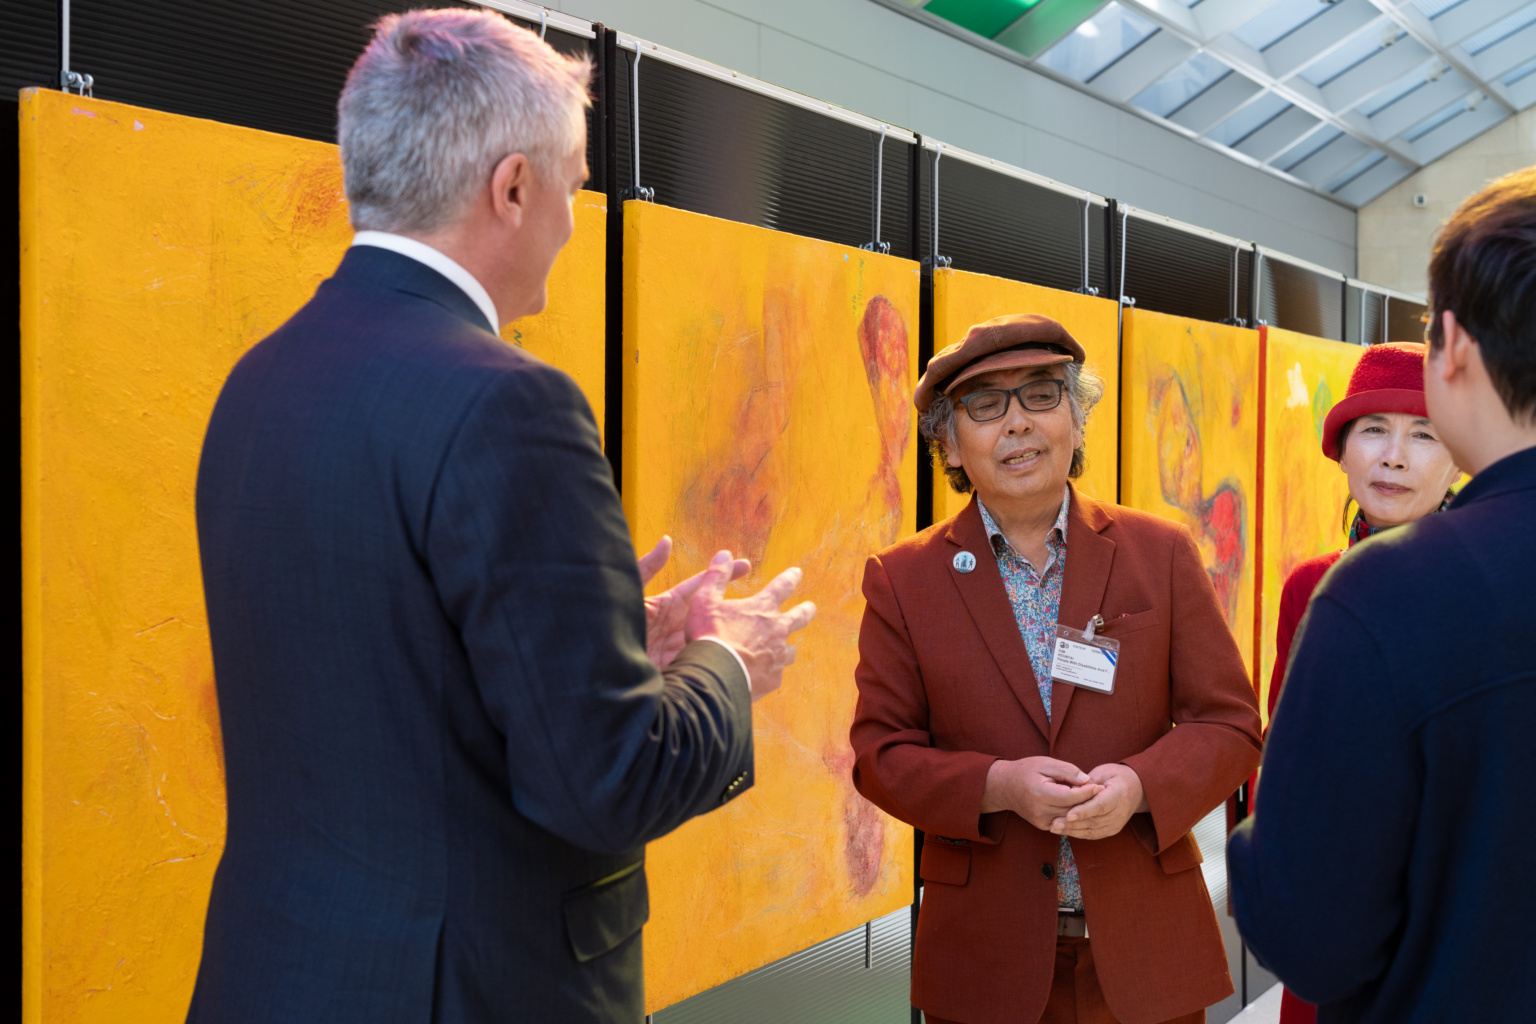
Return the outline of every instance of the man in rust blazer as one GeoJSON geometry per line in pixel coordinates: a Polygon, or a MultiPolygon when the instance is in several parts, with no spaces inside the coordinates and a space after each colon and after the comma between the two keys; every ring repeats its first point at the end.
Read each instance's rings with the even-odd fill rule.
{"type": "Polygon", "coordinates": [[[951,484],[977,496],[962,513],[874,556],[866,568],[856,716],[851,731],[855,785],[870,801],[926,833],[920,867],[925,886],[916,939],[912,999],[932,1024],[1001,1024],[1204,1021],[1204,1009],[1234,991],[1191,827],[1235,790],[1259,762],[1258,704],[1195,544],[1185,527],[1155,516],[1083,497],[1067,481],[1083,469],[1083,422],[1103,387],[1083,365],[1084,350],[1058,322],[1019,314],[982,323],[932,360],[915,393],[923,432],[944,456],[951,484]],[[1084,631],[1092,619],[1098,636],[1119,642],[1111,693],[1052,680],[1058,624],[1084,631]]]}

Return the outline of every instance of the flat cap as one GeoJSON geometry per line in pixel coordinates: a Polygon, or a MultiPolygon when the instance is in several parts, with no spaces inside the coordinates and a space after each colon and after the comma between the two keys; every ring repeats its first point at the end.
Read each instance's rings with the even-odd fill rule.
{"type": "Polygon", "coordinates": [[[925,412],[937,394],[943,394],[963,380],[991,370],[1085,361],[1085,350],[1058,321],[1039,314],[1011,314],[971,326],[962,340],[946,347],[931,359],[915,390],[914,403],[919,412],[925,412]]]}

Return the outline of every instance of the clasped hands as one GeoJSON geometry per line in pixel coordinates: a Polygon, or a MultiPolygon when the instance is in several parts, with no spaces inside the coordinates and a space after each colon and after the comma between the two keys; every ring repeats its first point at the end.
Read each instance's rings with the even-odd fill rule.
{"type": "Polygon", "coordinates": [[[981,806],[982,814],[1009,809],[1039,829],[1072,838],[1099,839],[1119,834],[1133,814],[1149,810],[1138,773],[1122,763],[1103,764],[1086,773],[1070,763],[1039,755],[1012,761],[997,760],[989,768],[981,806]]]}
{"type": "MultiPolygon", "coordinates": [[[[665,669],[689,641],[710,637],[729,644],[740,656],[748,672],[752,701],[756,701],[781,686],[783,670],[795,660],[796,648],[788,642],[790,635],[807,626],[816,614],[815,604],[805,601],[784,612],[779,608],[801,583],[801,569],[786,569],[755,594],[740,600],[725,599],[726,586],[750,572],[749,560],[733,558],[731,551],[717,552],[707,568],[666,591],[645,599],[647,618],[647,653],[658,668],[665,669]]],[[[656,578],[671,556],[672,540],[664,535],[651,551],[637,560],[643,587],[656,578]]]]}

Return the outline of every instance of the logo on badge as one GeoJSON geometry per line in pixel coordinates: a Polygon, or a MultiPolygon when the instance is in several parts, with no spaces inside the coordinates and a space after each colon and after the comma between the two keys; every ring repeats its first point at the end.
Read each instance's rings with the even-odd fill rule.
{"type": "Polygon", "coordinates": [[[958,571],[962,573],[969,573],[975,569],[977,563],[975,556],[971,553],[967,551],[962,551],[954,556],[953,563],[953,567],[958,571]]]}

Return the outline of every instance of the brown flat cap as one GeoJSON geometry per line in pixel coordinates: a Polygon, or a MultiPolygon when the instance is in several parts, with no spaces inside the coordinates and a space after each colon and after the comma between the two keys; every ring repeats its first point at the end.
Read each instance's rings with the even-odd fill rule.
{"type": "Polygon", "coordinates": [[[995,318],[972,326],[962,340],[943,349],[932,358],[915,391],[914,403],[919,412],[925,412],[936,394],[942,394],[963,380],[991,370],[1050,365],[1068,362],[1084,363],[1086,352],[1058,321],[1039,314],[1013,314],[995,318]]]}

